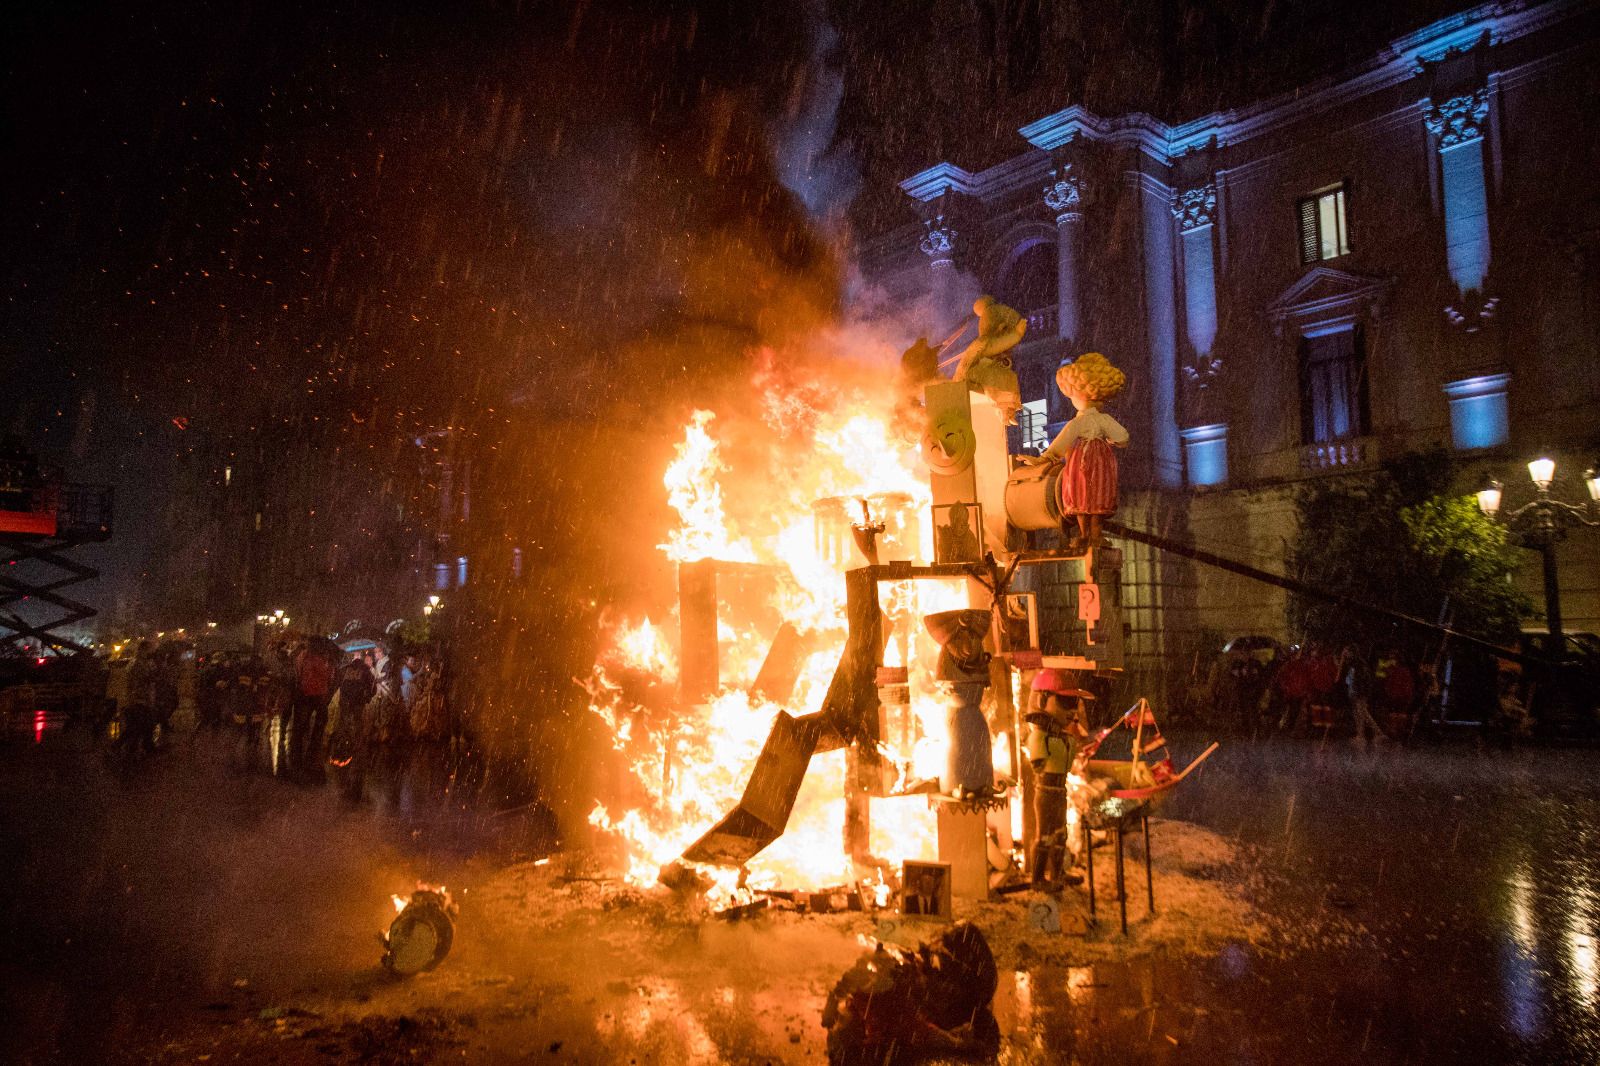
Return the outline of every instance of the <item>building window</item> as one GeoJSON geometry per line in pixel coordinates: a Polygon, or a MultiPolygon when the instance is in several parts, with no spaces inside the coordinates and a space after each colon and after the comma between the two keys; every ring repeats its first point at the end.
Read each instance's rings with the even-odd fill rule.
{"type": "Polygon", "coordinates": [[[1367,389],[1361,332],[1354,324],[1346,324],[1309,330],[1303,335],[1300,348],[1302,440],[1306,445],[1322,443],[1366,435],[1369,431],[1367,389]]]}
{"type": "Polygon", "coordinates": [[[1301,263],[1305,264],[1332,259],[1349,253],[1345,189],[1342,184],[1299,201],[1299,216],[1301,263]]]}
{"type": "Polygon", "coordinates": [[[1026,401],[1018,413],[1018,426],[1021,448],[1025,450],[1042,450],[1048,447],[1051,441],[1048,429],[1048,399],[1026,401]]]}

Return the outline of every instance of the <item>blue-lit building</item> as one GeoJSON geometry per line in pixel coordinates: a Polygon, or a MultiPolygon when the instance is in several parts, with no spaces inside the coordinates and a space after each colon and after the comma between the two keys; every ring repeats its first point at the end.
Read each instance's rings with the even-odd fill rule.
{"type": "MultiPolygon", "coordinates": [[[[1274,98],[1172,124],[1146,114],[1099,115],[1073,105],[1020,126],[1015,156],[975,173],[944,160],[904,180],[908,223],[866,245],[867,276],[903,297],[930,291],[953,322],[976,290],[991,292],[1030,315],[1030,334],[1015,355],[1026,405],[1022,444],[1047,440],[1067,414],[1052,379],[1060,360],[1097,349],[1130,372],[1130,386],[1113,409],[1135,437],[1123,466],[1125,518],[1278,571],[1294,527],[1294,490],[1307,479],[1355,475],[1401,453],[1447,447],[1457,456],[1462,490],[1489,473],[1527,485],[1521,464],[1543,451],[1558,459],[1557,490],[1584,499],[1578,475],[1600,458],[1600,4],[1583,0],[1482,5],[1399,38],[1361,65],[1274,98]]],[[[1216,573],[1204,577],[1136,550],[1124,575],[1136,654],[1159,658],[1176,633],[1287,634],[1283,593],[1216,573]]],[[[1567,629],[1600,631],[1600,535],[1579,532],[1560,548],[1567,629]]],[[[1538,557],[1529,553],[1528,592],[1538,602],[1538,557]]]]}

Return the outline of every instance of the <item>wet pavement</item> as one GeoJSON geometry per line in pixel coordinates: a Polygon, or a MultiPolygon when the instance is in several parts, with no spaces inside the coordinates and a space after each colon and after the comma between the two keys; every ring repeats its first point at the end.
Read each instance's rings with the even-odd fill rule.
{"type": "MultiPolygon", "coordinates": [[[[127,781],[67,736],[8,746],[0,756],[0,848],[15,861],[0,890],[0,1061],[274,1061],[823,1062],[820,998],[857,949],[841,925],[815,920],[667,928],[652,910],[622,908],[587,925],[492,929],[464,918],[456,952],[436,974],[403,985],[385,981],[375,964],[388,895],[419,877],[488,886],[503,863],[535,851],[536,833],[471,816],[342,808],[332,792],[234,773],[188,740],[127,781]]],[[[1196,822],[1246,845],[1225,877],[1274,923],[1272,944],[1227,943],[1202,953],[1139,950],[1142,901],[1135,895],[1128,952],[1120,955],[1113,934],[1047,959],[1000,950],[1001,1063],[1291,1063],[1600,1062],[1600,752],[1544,749],[1486,753],[1468,745],[1364,753],[1338,743],[1233,741],[1177,792],[1163,816],[1196,822]]]]}
{"type": "Polygon", "coordinates": [[[1472,744],[1365,753],[1341,743],[1245,746],[1177,798],[1170,811],[1249,843],[1269,887],[1261,904],[1283,917],[1339,910],[1367,930],[1341,949],[1313,947],[1287,960],[1255,960],[1243,952],[1197,970],[1211,987],[1246,1005],[1239,1030],[1219,1041],[1217,1061],[1507,1061],[1600,1063],[1600,752],[1568,749],[1480,749],[1472,744]],[[1253,1033],[1258,1011],[1268,1023],[1253,1033]]]}
{"type": "Polygon", "coordinates": [[[1600,1062],[1600,753],[1587,750],[1481,750],[1473,744],[1366,752],[1341,743],[1280,742],[1230,744],[1201,778],[1181,790],[1166,813],[1198,822],[1251,845],[1258,903],[1291,926],[1301,915],[1309,926],[1332,911],[1346,916],[1360,930],[1340,944],[1308,940],[1288,958],[1267,958],[1240,947],[1198,964],[1171,967],[1158,961],[1112,988],[1152,988],[1140,1002],[1123,1001],[1122,1010],[1162,1007],[1188,1032],[1188,1051],[1171,1053],[1170,1061],[1259,1062],[1600,1062]]]}
{"type": "Polygon", "coordinates": [[[407,891],[418,877],[441,880],[466,867],[472,850],[508,850],[499,834],[526,824],[513,819],[482,820],[440,795],[427,805],[411,799],[388,815],[381,795],[352,811],[329,786],[299,785],[241,768],[234,735],[180,735],[164,750],[128,767],[113,762],[80,731],[52,729],[0,747],[0,849],[8,868],[0,889],[0,1062],[97,1062],[139,1044],[167,1022],[175,1005],[204,1004],[219,990],[265,986],[285,992],[372,968],[376,931],[391,891],[407,891]]]}

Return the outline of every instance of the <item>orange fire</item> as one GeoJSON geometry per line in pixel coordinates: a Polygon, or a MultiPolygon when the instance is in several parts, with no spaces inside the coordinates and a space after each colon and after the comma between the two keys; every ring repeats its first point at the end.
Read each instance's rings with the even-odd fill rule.
{"type": "Polygon", "coordinates": [[[680,562],[705,558],[746,561],[754,561],[755,555],[747,543],[729,539],[724,513],[722,487],[716,478],[726,469],[720,458],[717,443],[706,428],[715,416],[711,411],[696,410],[664,479],[671,505],[681,517],[678,527],[672,531],[666,544],[659,546],[672,559],[680,562]]]}
{"type": "MultiPolygon", "coordinates": [[[[719,617],[719,691],[705,703],[685,704],[677,698],[676,625],[644,620],[614,626],[585,688],[628,769],[613,791],[623,802],[596,803],[589,822],[624,853],[627,879],[644,885],[736,804],[779,709],[797,716],[818,711],[845,642],[845,570],[865,563],[850,537],[849,524],[863,522],[862,501],[888,529],[880,541],[882,561],[931,558],[931,497],[917,445],[896,433],[890,395],[845,387],[797,393],[766,388],[759,426],[748,425],[753,416],[694,411],[664,481],[679,522],[659,549],[679,564],[704,559],[760,564],[771,578],[759,590],[729,589],[719,617]],[[780,621],[810,637],[794,695],[780,707],[750,693],[780,621]],[[753,456],[718,439],[737,440],[743,437],[782,441],[774,457],[753,456]],[[647,676],[654,686],[629,682],[647,676]]],[[[882,604],[894,627],[885,662],[910,665],[909,705],[885,737],[883,755],[899,770],[902,784],[940,773],[946,742],[945,711],[930,675],[936,649],[921,629],[921,615],[969,604],[963,581],[881,584],[882,604]]],[[[785,833],[750,863],[747,886],[809,888],[841,884],[855,876],[843,844],[845,758],[837,751],[815,756],[785,833]]],[[[873,852],[890,862],[934,858],[934,817],[924,796],[904,796],[872,801],[873,852]]],[[[725,893],[733,893],[736,871],[704,870],[725,893]]]]}

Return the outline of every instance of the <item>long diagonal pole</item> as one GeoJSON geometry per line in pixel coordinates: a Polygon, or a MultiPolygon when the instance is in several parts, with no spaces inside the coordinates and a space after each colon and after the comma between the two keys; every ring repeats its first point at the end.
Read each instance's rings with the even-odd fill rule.
{"type": "Polygon", "coordinates": [[[1102,526],[1107,533],[1286,590],[1295,594],[1378,616],[1403,625],[1417,628],[1482,649],[1507,660],[1538,667],[1555,668],[1558,664],[1434,622],[1267,571],[1196,547],[1190,544],[1143,530],[1134,529],[1114,520],[1106,520],[1102,526]]]}

